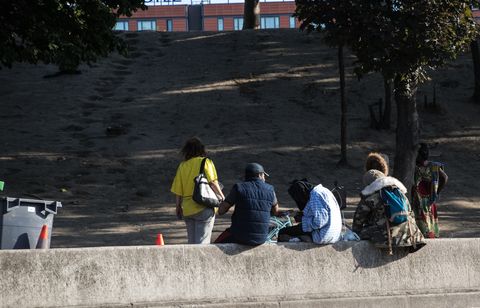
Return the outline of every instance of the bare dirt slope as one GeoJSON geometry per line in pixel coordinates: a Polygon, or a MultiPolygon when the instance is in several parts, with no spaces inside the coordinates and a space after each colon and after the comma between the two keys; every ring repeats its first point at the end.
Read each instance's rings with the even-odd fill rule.
{"type": "MultiPolygon", "coordinates": [[[[81,67],[82,74],[43,78],[57,71],[55,67],[22,65],[0,71],[0,118],[2,152],[0,156],[1,178],[6,180],[6,196],[31,196],[62,201],[64,206],[55,219],[52,247],[153,244],[156,233],[163,233],[166,243],[186,243],[184,223],[175,219],[173,196],[168,192],[180,158],[178,151],[185,139],[193,135],[201,137],[208,147],[226,191],[242,177],[244,164],[253,160],[263,164],[271,176],[269,180],[276,188],[279,200],[284,208],[293,208],[294,204],[287,194],[288,181],[306,176],[310,181],[331,187],[336,178],[348,188],[349,206],[346,215],[351,218],[360,188],[364,156],[373,149],[393,154],[395,142],[394,130],[381,132],[369,129],[368,105],[383,96],[382,82],[376,74],[358,81],[351,73],[353,59],[349,58],[348,102],[349,106],[349,168],[336,169],[339,156],[339,96],[335,50],[324,45],[319,38],[294,31],[218,32],[216,33],[131,33],[123,35],[132,46],[130,58],[113,55],[89,67],[81,67]]],[[[442,111],[435,113],[421,111],[422,140],[439,144],[434,150],[435,159],[444,162],[450,181],[440,202],[440,219],[444,237],[472,237],[480,234],[479,218],[480,193],[477,175],[480,170],[480,127],[478,116],[480,107],[469,102],[472,82],[471,59],[466,55],[456,62],[433,74],[433,81],[437,83],[437,95],[442,111]]],[[[214,230],[217,234],[228,226],[230,217],[217,218],[214,230]]],[[[419,103],[427,93],[431,99],[432,83],[428,83],[419,90],[419,103]]]]}

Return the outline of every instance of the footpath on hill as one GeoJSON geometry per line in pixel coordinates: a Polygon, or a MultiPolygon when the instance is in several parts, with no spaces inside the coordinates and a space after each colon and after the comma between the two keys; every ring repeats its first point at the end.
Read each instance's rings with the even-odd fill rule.
{"type": "MultiPolygon", "coordinates": [[[[287,209],[296,207],[287,194],[288,182],[302,177],[331,188],[336,179],[348,189],[347,221],[351,219],[362,186],[363,162],[368,152],[374,150],[393,155],[395,147],[395,130],[377,131],[369,128],[368,105],[383,97],[383,83],[378,75],[372,74],[359,81],[352,73],[354,57],[347,58],[348,152],[350,167],[336,168],[339,157],[340,107],[336,50],[325,45],[318,36],[305,34],[292,30],[208,33],[126,33],[121,35],[131,44],[129,58],[114,54],[90,66],[81,66],[81,74],[44,78],[57,72],[54,66],[17,64],[11,69],[0,69],[0,120],[2,152],[0,159],[1,180],[6,180],[4,196],[31,197],[61,201],[64,206],[55,217],[51,247],[71,247],[154,244],[156,233],[162,233],[167,244],[187,243],[184,223],[175,218],[174,199],[169,189],[180,158],[179,149],[188,137],[199,136],[207,146],[226,192],[242,178],[244,165],[253,161],[261,163],[270,175],[268,181],[275,186],[281,207],[287,209]]],[[[439,217],[443,237],[477,237],[480,233],[480,189],[477,174],[480,169],[480,125],[478,121],[479,106],[470,103],[473,81],[471,58],[467,54],[443,69],[432,73],[432,80],[421,87],[418,95],[421,123],[421,140],[435,144],[433,159],[444,162],[450,180],[439,203],[439,217]],[[435,83],[439,109],[434,112],[423,110],[424,95],[431,99],[435,83]]],[[[216,218],[213,239],[230,224],[230,215],[216,218]]]]}

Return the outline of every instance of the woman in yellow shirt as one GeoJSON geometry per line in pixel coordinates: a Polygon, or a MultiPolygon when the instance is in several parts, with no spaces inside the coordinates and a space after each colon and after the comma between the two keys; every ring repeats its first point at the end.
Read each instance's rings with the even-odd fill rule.
{"type": "MultiPolygon", "coordinates": [[[[186,225],[189,244],[209,244],[214,223],[215,217],[215,213],[214,209],[208,208],[195,202],[192,198],[194,187],[194,178],[199,174],[202,160],[206,157],[205,145],[196,137],[187,140],[181,151],[184,160],[179,165],[171,187],[171,192],[175,194],[176,198],[176,214],[179,219],[184,218],[186,225]]],[[[211,160],[207,159],[205,163],[204,172],[212,188],[223,200],[224,196],[219,185],[215,166],[211,160]]]]}

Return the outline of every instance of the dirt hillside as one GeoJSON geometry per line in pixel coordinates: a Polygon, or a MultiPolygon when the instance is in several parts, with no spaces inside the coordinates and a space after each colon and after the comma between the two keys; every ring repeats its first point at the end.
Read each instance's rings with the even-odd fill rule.
{"type": "MultiPolygon", "coordinates": [[[[369,128],[368,105],[383,96],[383,83],[376,73],[358,81],[352,73],[352,57],[348,58],[349,159],[351,167],[338,169],[340,105],[335,49],[326,47],[317,36],[284,30],[272,31],[209,33],[130,33],[122,35],[131,45],[130,58],[114,55],[91,66],[81,66],[81,74],[45,78],[57,71],[54,66],[18,64],[12,69],[0,69],[0,142],[3,148],[0,158],[1,179],[7,182],[3,195],[15,197],[32,197],[62,201],[64,206],[55,218],[51,247],[70,247],[116,245],[151,245],[157,233],[163,233],[166,244],[186,243],[185,224],[174,217],[174,197],[168,192],[180,158],[179,149],[186,138],[197,134],[206,144],[227,192],[233,184],[241,179],[245,163],[255,161],[264,164],[283,208],[293,208],[294,204],[286,192],[290,180],[303,177],[329,187],[337,180],[348,188],[349,206],[345,216],[351,219],[360,192],[364,158],[370,150],[378,150],[394,156],[395,131],[377,131],[369,128]]],[[[471,103],[473,76],[469,54],[432,75],[432,81],[422,86],[419,95],[422,140],[437,145],[433,151],[434,159],[445,163],[450,180],[440,201],[440,222],[443,237],[471,237],[480,235],[480,185],[476,175],[480,170],[480,126],[478,119],[480,106],[471,103]],[[440,109],[436,112],[422,110],[424,94],[431,100],[434,82],[440,109]]],[[[217,219],[214,230],[217,234],[229,225],[230,215],[217,219]]]]}

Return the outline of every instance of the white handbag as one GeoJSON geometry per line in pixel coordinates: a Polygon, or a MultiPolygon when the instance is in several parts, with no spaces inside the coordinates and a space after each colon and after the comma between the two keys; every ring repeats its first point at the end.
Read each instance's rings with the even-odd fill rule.
{"type": "Polygon", "coordinates": [[[198,176],[194,178],[194,189],[192,199],[199,204],[203,205],[210,208],[218,207],[220,203],[220,199],[217,195],[213,190],[208,182],[208,180],[204,173],[205,162],[209,158],[204,158],[202,161],[199,174],[198,176]]]}

